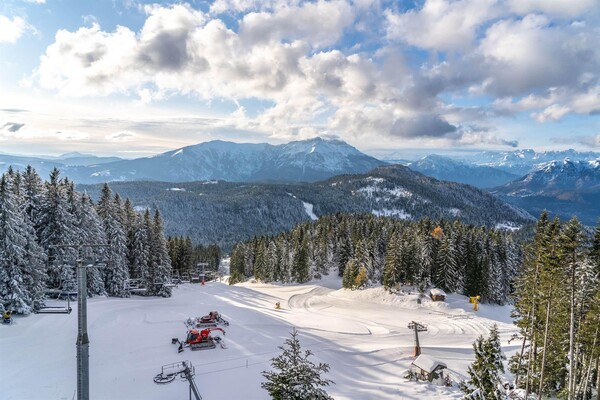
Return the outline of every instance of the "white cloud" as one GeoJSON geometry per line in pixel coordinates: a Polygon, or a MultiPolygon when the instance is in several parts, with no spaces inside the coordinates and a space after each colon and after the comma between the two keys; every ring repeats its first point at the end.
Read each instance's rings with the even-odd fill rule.
{"type": "Polygon", "coordinates": [[[517,13],[524,15],[530,13],[544,13],[554,15],[561,17],[572,17],[581,15],[588,12],[599,9],[600,3],[596,0],[519,0],[508,0],[507,2],[510,9],[517,13]]]}
{"type": "Polygon", "coordinates": [[[304,3],[299,6],[287,6],[278,8],[275,12],[255,12],[245,15],[240,25],[240,34],[243,38],[251,43],[303,40],[316,47],[320,47],[335,44],[341,37],[345,28],[351,25],[354,20],[354,12],[352,7],[346,0],[333,0],[329,1],[319,0],[314,3],[304,3]]]}
{"type": "Polygon", "coordinates": [[[481,68],[487,68],[489,76],[488,91],[502,95],[519,95],[551,87],[576,84],[580,76],[585,73],[597,73],[600,62],[600,54],[596,46],[591,44],[600,39],[599,32],[578,27],[557,25],[546,16],[531,14],[520,20],[503,20],[496,23],[487,30],[478,50],[484,59],[481,68]]]}
{"type": "Polygon", "coordinates": [[[571,108],[558,104],[554,104],[537,113],[532,113],[532,118],[536,120],[537,122],[542,123],[549,121],[557,121],[559,120],[570,112],[571,112],[571,108]]]}
{"type": "Polygon", "coordinates": [[[216,14],[224,13],[229,12],[235,13],[236,12],[244,12],[249,10],[256,11],[254,10],[272,9],[274,1],[266,0],[215,0],[210,7],[210,12],[216,14]]]}
{"type": "Polygon", "coordinates": [[[475,42],[477,29],[487,21],[499,15],[500,9],[496,0],[460,0],[456,1],[442,0],[426,0],[421,9],[416,9],[401,13],[396,13],[388,10],[385,14],[387,22],[387,35],[390,39],[407,43],[421,48],[437,50],[461,50],[469,47],[475,42]]]}
{"type": "Polygon", "coordinates": [[[22,18],[17,16],[11,19],[3,15],[0,15],[0,43],[16,43],[18,39],[22,36],[27,27],[26,21],[22,18]]]}
{"type": "MultiPolygon", "coordinates": [[[[294,138],[324,131],[355,138],[386,136],[390,138],[442,140],[460,144],[488,144],[512,146],[516,143],[486,131],[467,128],[475,122],[525,111],[537,122],[557,121],[570,113],[591,114],[599,111],[600,31],[586,14],[575,21],[546,14],[534,0],[519,8],[512,2],[491,0],[427,0],[421,7],[405,12],[383,10],[378,1],[320,0],[310,2],[292,1],[217,0],[206,14],[185,4],[145,6],[146,21],[137,33],[124,26],[107,33],[97,23],[72,31],[58,30],[54,43],[47,48],[32,79],[39,85],[68,97],[105,96],[121,92],[139,100],[141,106],[180,94],[209,101],[224,100],[237,104],[237,111],[212,124],[216,128],[248,131],[277,138],[294,138]],[[346,32],[370,37],[387,32],[387,39],[377,38],[376,50],[361,45],[347,48],[346,32]],[[491,96],[493,106],[456,107],[452,103],[452,96],[491,96]],[[270,105],[255,116],[239,104],[242,100],[258,100],[270,105]],[[427,50],[429,57],[418,58],[406,44],[427,50]],[[237,23],[226,23],[215,16],[223,12],[235,16],[237,23]]],[[[116,129],[103,136],[116,141],[116,129]]]]}

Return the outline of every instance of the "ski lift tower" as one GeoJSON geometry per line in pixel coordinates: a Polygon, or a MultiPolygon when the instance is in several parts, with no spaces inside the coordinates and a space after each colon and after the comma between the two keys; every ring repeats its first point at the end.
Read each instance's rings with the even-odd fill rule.
{"type": "Polygon", "coordinates": [[[206,268],[209,264],[205,262],[200,262],[196,264],[198,269],[198,272],[200,272],[200,268],[202,268],[202,270],[200,274],[200,280],[202,285],[206,284],[205,283],[205,266],[206,268]]]}
{"type": "Polygon", "coordinates": [[[413,356],[416,357],[420,355],[421,353],[421,349],[419,341],[418,332],[420,332],[427,331],[427,327],[424,325],[420,323],[413,321],[408,325],[409,330],[410,329],[414,329],[415,341],[413,356]]]}
{"type": "Polygon", "coordinates": [[[77,251],[76,267],[78,288],[77,294],[78,308],[78,334],[76,343],[77,353],[77,400],[89,400],[89,339],[87,329],[87,267],[106,267],[108,260],[101,260],[94,257],[84,259],[84,248],[93,254],[93,249],[106,248],[110,245],[102,244],[82,244],[80,245],[53,245],[49,247],[52,249],[73,249],[77,251]]]}

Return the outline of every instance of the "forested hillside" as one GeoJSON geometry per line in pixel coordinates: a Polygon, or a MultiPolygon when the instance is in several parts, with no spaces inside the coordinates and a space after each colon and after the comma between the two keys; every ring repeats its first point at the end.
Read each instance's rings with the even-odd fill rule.
{"type": "Polygon", "coordinates": [[[304,282],[332,271],[343,277],[343,286],[354,289],[381,283],[389,289],[401,284],[415,285],[423,289],[433,286],[449,291],[473,296],[480,295],[483,301],[503,304],[508,301],[514,279],[517,275],[522,259],[520,246],[509,233],[462,223],[458,221],[424,219],[419,221],[407,221],[370,215],[338,214],[321,218],[315,222],[300,224],[289,232],[272,237],[260,237],[236,245],[231,256],[231,284],[251,277],[266,282],[304,282]]]}
{"type": "Polygon", "coordinates": [[[92,295],[127,296],[125,281],[131,277],[140,279],[148,289],[146,294],[170,296],[170,288],[164,285],[169,278],[171,266],[162,225],[162,219],[157,209],[153,218],[147,208],[143,214],[135,212],[129,200],[112,193],[107,184],[103,186],[98,204],[94,204],[88,194],[75,192],[73,183],[67,179],[61,179],[58,170],[53,170],[48,181],[44,183],[33,168],[29,167],[21,173],[9,169],[0,179],[0,305],[19,313],[27,314],[41,307],[44,301],[44,293],[47,288],[63,290],[74,288],[74,270],[72,266],[78,257],[85,256],[73,249],[57,248],[53,246],[99,244],[108,245],[89,256],[109,261],[104,268],[91,267],[88,271],[88,293],[92,295]]]}
{"type": "MultiPolygon", "coordinates": [[[[190,236],[195,244],[217,244],[228,252],[234,243],[263,235],[272,235],[285,231],[302,222],[338,212],[357,212],[413,220],[428,217],[434,219],[459,219],[463,222],[491,227],[501,226],[521,226],[535,220],[529,214],[471,186],[432,179],[402,166],[398,165],[378,168],[367,174],[353,175],[341,175],[321,182],[300,184],[234,183],[211,181],[182,183],[148,182],[115,182],[110,186],[123,197],[129,197],[136,208],[160,208],[165,220],[165,230],[168,236],[190,236]]],[[[87,192],[95,198],[99,198],[101,186],[82,185],[77,187],[87,192]]]]}

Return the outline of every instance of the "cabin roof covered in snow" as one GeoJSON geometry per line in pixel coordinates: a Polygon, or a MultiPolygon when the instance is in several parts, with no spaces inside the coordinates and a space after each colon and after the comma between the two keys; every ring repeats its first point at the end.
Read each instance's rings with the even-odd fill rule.
{"type": "Polygon", "coordinates": [[[446,364],[431,357],[430,356],[421,354],[412,362],[412,366],[413,365],[428,373],[431,373],[441,366],[443,368],[447,368],[446,364]]]}
{"type": "Polygon", "coordinates": [[[443,290],[435,288],[431,288],[433,289],[430,289],[430,294],[434,296],[446,296],[446,294],[443,290]]]}

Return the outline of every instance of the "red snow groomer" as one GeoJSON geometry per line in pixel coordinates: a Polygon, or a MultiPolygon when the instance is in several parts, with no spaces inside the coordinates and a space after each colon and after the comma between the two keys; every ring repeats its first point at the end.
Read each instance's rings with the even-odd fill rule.
{"type": "Polygon", "coordinates": [[[179,343],[178,352],[182,352],[185,347],[189,347],[192,351],[199,350],[214,349],[218,343],[221,348],[227,348],[222,338],[218,336],[213,336],[209,333],[213,331],[221,331],[225,336],[225,332],[222,328],[216,327],[209,327],[202,330],[190,329],[187,334],[185,342],[181,342],[178,338],[173,338],[172,341],[173,344],[179,343]]]}
{"type": "Polygon", "coordinates": [[[210,314],[200,317],[193,318],[189,318],[184,322],[189,329],[211,327],[215,327],[219,325],[225,326],[229,326],[229,322],[222,318],[221,314],[216,311],[212,311],[208,313],[210,314]]]}

